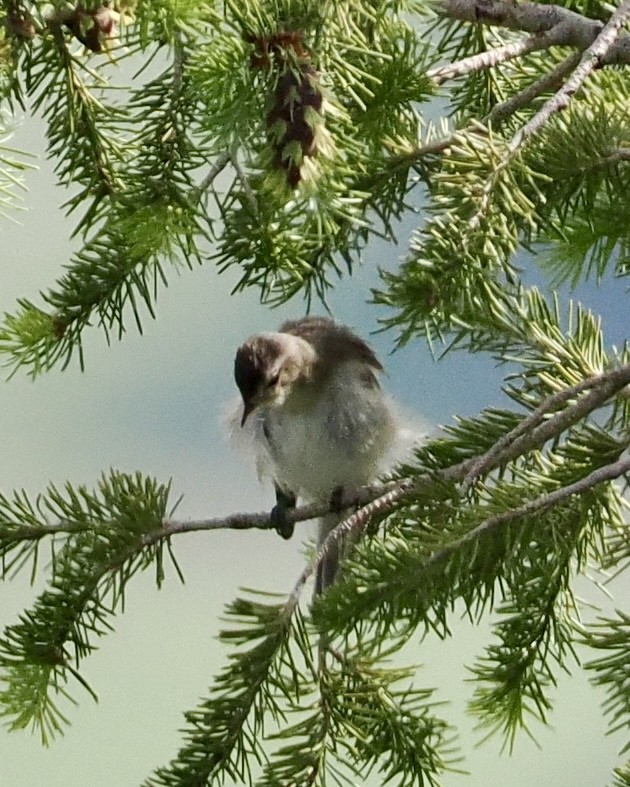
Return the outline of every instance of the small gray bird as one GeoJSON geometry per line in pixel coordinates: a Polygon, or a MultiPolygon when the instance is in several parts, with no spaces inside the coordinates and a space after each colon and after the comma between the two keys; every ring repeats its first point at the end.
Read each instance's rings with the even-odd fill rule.
{"type": "MultiPolygon", "coordinates": [[[[272,512],[278,531],[287,539],[294,529],[284,520],[287,509],[295,506],[297,497],[338,506],[343,496],[371,482],[385,469],[384,463],[395,441],[398,428],[390,405],[380,388],[377,378],[382,366],[369,346],[348,328],[322,316],[284,322],[279,331],[251,336],[237,351],[234,370],[235,379],[243,400],[241,424],[250,430],[257,453],[274,477],[277,503],[272,512]]],[[[342,547],[338,541],[338,548],[330,550],[318,568],[315,591],[320,594],[333,583],[338,573],[342,547]]],[[[319,545],[342,518],[339,512],[324,516],[319,525],[319,545]]]]}

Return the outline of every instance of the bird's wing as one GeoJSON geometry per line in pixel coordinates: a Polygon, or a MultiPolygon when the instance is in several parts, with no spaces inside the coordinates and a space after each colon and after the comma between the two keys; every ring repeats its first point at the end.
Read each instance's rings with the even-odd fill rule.
{"type": "Polygon", "coordinates": [[[280,332],[287,333],[300,337],[314,346],[318,354],[330,358],[334,358],[337,363],[341,363],[352,360],[360,360],[377,371],[381,371],[383,367],[368,344],[347,327],[336,323],[332,319],[325,317],[314,317],[308,316],[297,320],[289,320],[280,325],[280,332]]]}

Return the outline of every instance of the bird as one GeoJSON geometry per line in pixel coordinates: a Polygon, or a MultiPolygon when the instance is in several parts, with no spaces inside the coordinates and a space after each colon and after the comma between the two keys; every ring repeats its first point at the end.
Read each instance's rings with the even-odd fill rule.
{"type": "MultiPolygon", "coordinates": [[[[309,316],[285,321],[276,332],[259,333],[249,337],[237,350],[234,365],[234,378],[241,395],[240,426],[250,432],[260,469],[273,477],[277,502],[271,513],[272,523],[283,537],[290,538],[294,526],[286,521],[286,512],[296,506],[297,499],[329,505],[332,510],[319,521],[318,542],[320,547],[332,529],[344,518],[340,503],[355,491],[372,482],[386,469],[386,460],[396,440],[398,425],[391,402],[381,389],[378,378],[383,368],[370,346],[349,328],[327,317],[309,316]]],[[[337,579],[346,548],[339,540],[326,551],[316,568],[315,597],[324,593],[337,579]]]]}

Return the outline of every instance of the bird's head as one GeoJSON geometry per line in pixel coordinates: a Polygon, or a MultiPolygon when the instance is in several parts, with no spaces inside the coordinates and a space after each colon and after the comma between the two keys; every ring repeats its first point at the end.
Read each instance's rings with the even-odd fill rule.
{"type": "Polygon", "coordinates": [[[301,338],[282,333],[268,333],[251,337],[237,349],[234,367],[234,375],[244,403],[244,409],[241,423],[242,427],[251,413],[260,406],[277,407],[285,403],[297,382],[306,380],[310,377],[315,355],[312,346],[301,338]]]}

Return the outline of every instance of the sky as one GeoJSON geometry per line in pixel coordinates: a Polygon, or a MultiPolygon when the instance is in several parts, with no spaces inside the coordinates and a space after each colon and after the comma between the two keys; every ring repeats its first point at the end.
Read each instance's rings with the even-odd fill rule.
{"type": "MultiPolygon", "coordinates": [[[[231,297],[236,278],[230,273],[219,276],[210,263],[192,270],[173,271],[158,298],[155,322],[146,315],[141,336],[129,320],[129,333],[109,346],[97,326],[85,332],[85,372],[75,362],[63,372],[57,368],[33,382],[21,373],[0,384],[1,492],[23,489],[34,497],[50,483],[94,485],[109,468],[152,475],[165,482],[172,478],[174,498],[183,495],[177,514],[180,518],[218,516],[237,511],[269,510],[273,491],[257,482],[253,467],[230,448],[222,421],[237,393],[231,376],[235,349],[250,333],[273,329],[286,318],[304,314],[304,304],[298,299],[276,311],[259,304],[255,290],[231,297]]],[[[115,620],[115,631],[99,642],[99,650],[83,663],[84,673],[100,698],[97,704],[85,693],[68,713],[73,725],[46,750],[33,735],[0,730],[0,758],[5,785],[21,787],[134,787],[177,752],[183,711],[194,707],[226,660],[227,652],[217,641],[225,605],[245,586],[287,593],[302,569],[304,541],[313,529],[303,524],[289,543],[270,533],[249,531],[190,534],[178,537],[173,545],[187,582],[182,586],[172,570],[159,593],[150,572],[134,579],[129,589],[125,614],[115,620]]],[[[540,747],[521,734],[512,756],[501,752],[498,738],[476,749],[480,736],[463,710],[473,690],[467,669],[491,639],[488,624],[473,626],[454,613],[452,639],[413,641],[404,656],[409,663],[419,663],[418,685],[436,687],[436,700],[448,701],[443,714],[460,728],[460,744],[470,775],[446,774],[444,787],[522,787],[523,783],[561,787],[606,785],[624,740],[619,736],[608,736],[600,708],[604,696],[590,686],[580,669],[559,677],[549,727],[534,726],[540,747]]],[[[458,415],[473,415],[486,406],[508,405],[501,388],[504,372],[489,358],[458,353],[436,362],[421,341],[393,353],[395,334],[373,333],[385,311],[368,303],[378,266],[395,267],[404,257],[407,248],[378,241],[369,246],[362,267],[351,280],[343,280],[329,298],[331,313],[370,340],[386,367],[385,387],[413,423],[435,430],[458,415]]],[[[51,165],[42,159],[39,170],[27,174],[28,192],[18,224],[0,223],[0,312],[14,312],[17,297],[36,299],[38,291],[52,285],[70,258],[72,221],[60,207],[68,195],[55,185],[51,165]]],[[[628,335],[627,300],[619,281],[586,284],[575,295],[603,316],[608,342],[619,343],[628,335]]],[[[37,594],[25,575],[5,584],[0,595],[0,623],[9,625],[37,594]]],[[[16,147],[44,151],[43,129],[38,122],[24,122],[11,140],[16,147]]],[[[608,611],[616,604],[586,580],[579,589],[586,598],[608,611]]],[[[420,216],[412,215],[400,231],[405,239],[420,216]]],[[[544,277],[532,267],[528,280],[544,283],[544,277]]],[[[629,588],[618,586],[617,606],[629,588]]]]}

